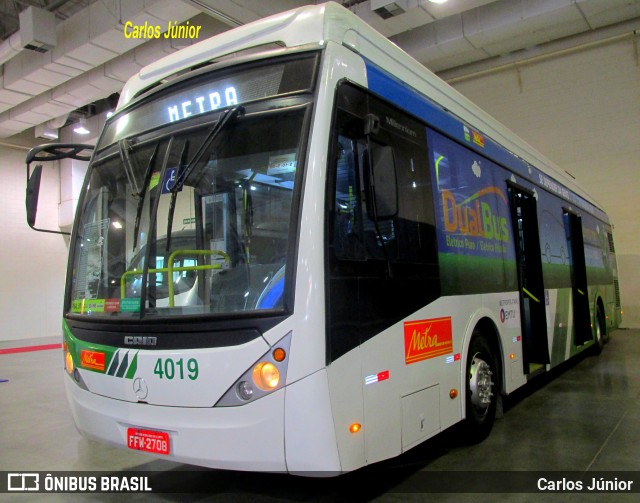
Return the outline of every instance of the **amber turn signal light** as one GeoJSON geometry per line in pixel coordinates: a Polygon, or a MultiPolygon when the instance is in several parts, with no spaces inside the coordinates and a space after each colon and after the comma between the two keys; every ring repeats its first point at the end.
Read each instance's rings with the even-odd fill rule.
{"type": "Polygon", "coordinates": [[[272,355],[275,361],[280,362],[282,362],[286,357],[286,351],[281,348],[277,348],[273,351],[272,355]]]}

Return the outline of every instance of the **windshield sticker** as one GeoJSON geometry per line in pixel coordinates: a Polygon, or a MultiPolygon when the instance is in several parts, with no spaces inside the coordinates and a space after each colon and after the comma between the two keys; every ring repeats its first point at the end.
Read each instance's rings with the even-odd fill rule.
{"type": "Polygon", "coordinates": [[[71,310],[72,313],[88,314],[99,313],[120,312],[120,307],[121,299],[116,298],[114,299],[76,299],[72,301],[71,310]]]}
{"type": "Polygon", "coordinates": [[[120,300],[120,312],[140,312],[140,298],[124,298],[120,300]]]}
{"type": "Polygon", "coordinates": [[[72,306],[71,311],[74,313],[88,314],[97,313],[101,313],[105,311],[104,307],[105,301],[104,299],[77,299],[72,302],[72,306]]]}
{"type": "Polygon", "coordinates": [[[267,173],[269,176],[273,176],[286,173],[291,173],[295,172],[296,168],[296,154],[295,152],[283,155],[269,157],[269,163],[267,173]]]}
{"type": "MultiPolygon", "coordinates": [[[[172,168],[167,168],[165,172],[161,192],[163,194],[167,194],[171,193],[172,189],[176,183],[178,168],[174,167],[172,168]]],[[[176,192],[181,192],[183,188],[183,184],[181,184],[177,187],[176,192]]]]}
{"type": "Polygon", "coordinates": [[[104,310],[104,312],[119,312],[120,310],[120,299],[116,298],[117,299],[105,299],[104,310]]]}
{"type": "Polygon", "coordinates": [[[105,242],[110,221],[108,218],[85,224],[82,232],[80,256],[78,263],[78,269],[76,289],[77,294],[85,299],[95,299],[97,296],[103,265],[103,246],[105,242]]]}
{"type": "Polygon", "coordinates": [[[157,172],[152,173],[149,184],[149,188],[147,189],[150,191],[154,189],[159,183],[160,176],[160,172],[156,171],[157,172]]]}

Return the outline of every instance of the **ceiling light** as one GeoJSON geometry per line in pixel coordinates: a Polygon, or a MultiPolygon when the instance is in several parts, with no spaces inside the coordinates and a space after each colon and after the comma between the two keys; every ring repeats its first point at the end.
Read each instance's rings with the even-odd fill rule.
{"type": "Polygon", "coordinates": [[[447,0],[427,0],[430,2],[436,4],[443,4],[447,2],[447,0]]]}
{"type": "Polygon", "coordinates": [[[91,133],[91,131],[86,128],[86,124],[85,119],[81,118],[74,129],[74,132],[81,135],[86,135],[91,133]]]}
{"type": "Polygon", "coordinates": [[[58,133],[58,129],[50,127],[46,124],[35,125],[35,137],[53,140],[57,140],[59,136],[58,133]]]}

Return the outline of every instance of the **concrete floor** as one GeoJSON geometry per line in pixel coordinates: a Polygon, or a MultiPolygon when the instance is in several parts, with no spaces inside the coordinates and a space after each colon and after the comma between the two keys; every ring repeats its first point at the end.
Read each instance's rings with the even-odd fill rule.
{"type": "MultiPolygon", "coordinates": [[[[209,494],[151,494],[126,497],[131,501],[494,501],[570,501],[576,499],[598,501],[639,501],[638,494],[447,494],[410,493],[412,487],[425,488],[425,477],[436,471],[480,471],[484,473],[494,471],[613,471],[612,477],[624,471],[640,472],[640,330],[617,330],[599,357],[583,357],[564,368],[550,379],[544,379],[507,400],[503,418],[497,420],[491,435],[484,443],[473,446],[460,446],[454,430],[446,432],[400,457],[337,479],[317,480],[286,476],[216,471],[190,472],[190,467],[148,457],[143,454],[108,447],[83,438],[76,430],[69,412],[62,384],[62,350],[52,350],[0,355],[0,381],[0,407],[0,471],[105,471],[109,473],[125,470],[152,471],[152,484],[162,481],[164,472],[184,472],[184,477],[209,494]]],[[[119,501],[123,496],[115,494],[92,495],[46,494],[32,495],[0,494],[0,501],[119,501]]],[[[19,345],[51,343],[55,340],[0,343],[0,349],[19,345]]],[[[501,492],[501,476],[495,476],[496,493],[501,492]]]]}

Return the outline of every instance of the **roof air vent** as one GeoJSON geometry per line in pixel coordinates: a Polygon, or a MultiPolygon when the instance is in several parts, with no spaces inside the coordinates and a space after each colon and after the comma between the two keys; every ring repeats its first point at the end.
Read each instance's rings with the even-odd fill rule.
{"type": "Polygon", "coordinates": [[[46,52],[53,48],[56,44],[56,40],[55,15],[51,12],[31,6],[19,13],[20,31],[20,41],[23,48],[42,53],[46,52]]]}
{"type": "Polygon", "coordinates": [[[374,12],[383,19],[388,19],[397,16],[406,12],[406,1],[398,0],[394,1],[386,0],[371,0],[371,7],[374,12]]]}

